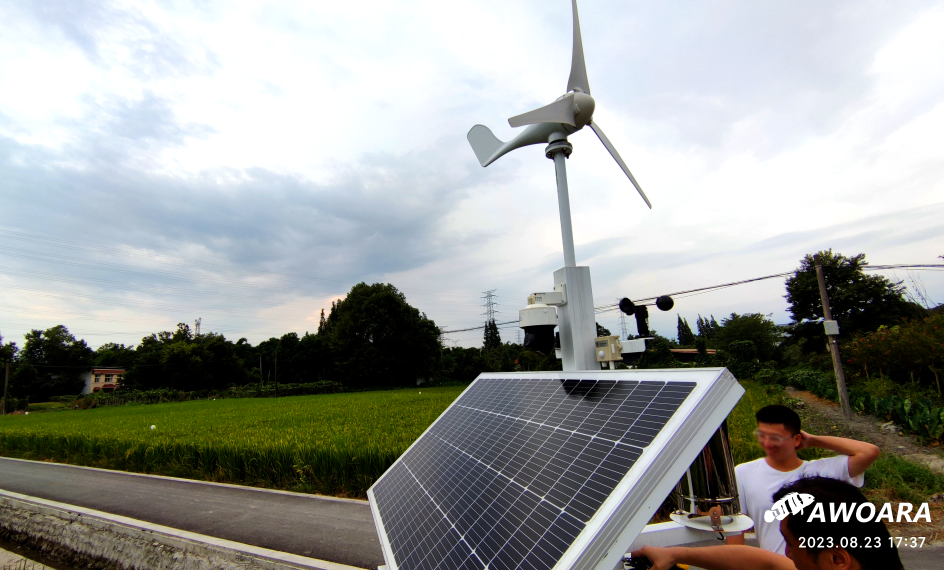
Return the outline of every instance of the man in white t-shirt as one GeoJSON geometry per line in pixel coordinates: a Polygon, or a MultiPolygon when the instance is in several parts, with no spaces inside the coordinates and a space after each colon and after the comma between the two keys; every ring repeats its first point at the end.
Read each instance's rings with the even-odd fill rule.
{"type": "MultiPolygon", "coordinates": [[[[845,481],[860,488],[864,483],[864,472],[880,454],[879,448],[871,444],[844,438],[812,435],[802,431],[799,417],[791,408],[773,404],[756,412],[757,428],[753,433],[766,452],[766,457],[735,466],[740,509],[752,519],[760,548],[785,555],[786,544],[780,532],[779,521],[767,522],[763,514],[774,505],[773,494],[782,487],[801,478],[819,476],[845,481]],[[815,447],[833,451],[840,455],[812,461],[805,461],[797,457],[797,452],[808,447],[815,447]]],[[[727,544],[744,544],[744,534],[728,537],[727,544]]]]}

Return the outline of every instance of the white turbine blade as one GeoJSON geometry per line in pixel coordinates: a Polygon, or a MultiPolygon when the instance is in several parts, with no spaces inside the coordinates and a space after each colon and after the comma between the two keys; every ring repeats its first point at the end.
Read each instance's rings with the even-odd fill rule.
{"type": "Polygon", "coordinates": [[[573,37],[572,66],[567,88],[567,91],[579,90],[590,95],[589,83],[585,63],[576,0],[572,0],[573,14],[573,37]]]}
{"type": "Polygon", "coordinates": [[[588,124],[593,130],[611,155],[615,160],[630,180],[650,209],[652,208],[651,203],[630,171],[612,144],[595,121],[588,124]]]}
{"type": "Polygon", "coordinates": [[[568,124],[572,126],[576,126],[573,96],[571,95],[540,108],[513,117],[508,120],[511,127],[518,127],[531,124],[545,123],[568,124]]]}

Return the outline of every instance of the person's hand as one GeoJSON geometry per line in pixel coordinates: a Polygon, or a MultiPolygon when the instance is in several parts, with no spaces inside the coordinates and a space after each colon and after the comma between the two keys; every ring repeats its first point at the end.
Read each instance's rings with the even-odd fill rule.
{"type": "Polygon", "coordinates": [[[675,561],[672,555],[670,548],[663,548],[647,546],[639,550],[632,552],[631,555],[634,559],[644,557],[649,559],[652,563],[652,570],[670,570],[675,565],[675,561]]]}
{"type": "Polygon", "coordinates": [[[806,432],[801,430],[800,433],[800,442],[797,446],[796,449],[798,452],[804,449],[811,447],[815,447],[814,441],[816,437],[806,432]]]}

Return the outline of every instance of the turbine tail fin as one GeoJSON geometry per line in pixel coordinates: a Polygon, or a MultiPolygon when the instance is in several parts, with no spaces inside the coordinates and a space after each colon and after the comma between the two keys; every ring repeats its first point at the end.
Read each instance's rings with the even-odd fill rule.
{"type": "Polygon", "coordinates": [[[489,158],[505,143],[500,140],[491,132],[489,128],[482,125],[474,125],[467,134],[467,138],[480,164],[484,167],[489,164],[489,158]]]}

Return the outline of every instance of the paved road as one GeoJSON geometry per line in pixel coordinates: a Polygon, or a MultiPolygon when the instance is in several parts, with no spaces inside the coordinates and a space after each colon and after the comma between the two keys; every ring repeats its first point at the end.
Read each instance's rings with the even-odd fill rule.
{"type": "MultiPolygon", "coordinates": [[[[371,569],[385,564],[367,502],[327,498],[301,494],[268,492],[247,487],[218,486],[200,482],[136,475],[121,472],[0,458],[0,488],[18,493],[102,511],[201,534],[309,557],[371,569]]],[[[907,570],[940,570],[944,556],[944,546],[919,549],[900,549],[901,557],[907,570]]]]}
{"type": "Polygon", "coordinates": [[[222,486],[167,478],[142,476],[120,472],[0,458],[0,489],[137,519],[174,528],[280,551],[370,569],[385,563],[367,502],[327,498],[301,494],[268,492],[247,487],[222,486]]]}

